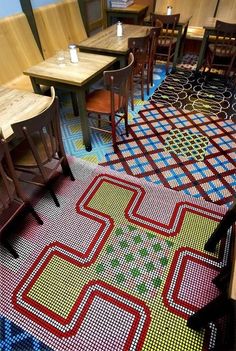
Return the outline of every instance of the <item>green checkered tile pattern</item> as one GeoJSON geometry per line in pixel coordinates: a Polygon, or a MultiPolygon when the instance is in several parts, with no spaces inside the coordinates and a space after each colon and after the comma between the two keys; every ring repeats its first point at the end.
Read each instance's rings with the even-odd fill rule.
{"type": "Polygon", "coordinates": [[[130,225],[123,225],[115,229],[108,243],[105,247],[96,266],[96,271],[102,279],[104,278],[117,283],[122,288],[131,288],[133,292],[139,296],[150,298],[156,296],[157,289],[161,286],[163,274],[168,264],[169,255],[173,244],[171,240],[163,239],[152,233],[147,232],[130,225]]]}

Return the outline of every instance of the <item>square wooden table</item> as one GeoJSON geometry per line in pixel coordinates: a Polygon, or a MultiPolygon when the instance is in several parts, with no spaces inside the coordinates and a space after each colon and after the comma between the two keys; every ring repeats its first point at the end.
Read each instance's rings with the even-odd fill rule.
{"type": "Polygon", "coordinates": [[[146,15],[148,9],[148,5],[135,4],[135,3],[125,8],[113,8],[111,7],[106,9],[107,17],[107,22],[108,26],[112,25],[114,23],[114,19],[116,21],[126,19],[131,19],[133,22],[133,24],[143,24],[143,21],[146,15]]]}
{"type": "Polygon", "coordinates": [[[52,86],[65,89],[75,93],[78,106],[84,145],[87,151],[91,151],[92,147],[91,146],[90,134],[86,109],[85,93],[89,86],[97,80],[102,75],[103,71],[110,67],[117,60],[115,57],[78,52],[79,63],[71,63],[69,57],[69,52],[65,52],[65,65],[59,65],[55,56],[52,57],[35,65],[24,71],[24,74],[29,75],[35,92],[41,93],[40,85],[52,86]]]}
{"type": "Polygon", "coordinates": [[[123,67],[126,65],[127,60],[127,56],[129,52],[128,45],[128,38],[133,37],[139,37],[146,36],[148,31],[153,27],[135,25],[123,24],[123,37],[117,37],[116,32],[116,25],[111,26],[100,32],[79,43],[79,47],[80,51],[92,53],[99,53],[109,55],[115,55],[120,62],[120,66],[123,67]]]}
{"type": "Polygon", "coordinates": [[[3,136],[9,142],[14,136],[11,124],[25,120],[30,118],[40,113],[48,107],[51,101],[51,97],[44,96],[31,92],[13,89],[7,88],[3,86],[0,86],[0,126],[2,130],[3,136]]]}

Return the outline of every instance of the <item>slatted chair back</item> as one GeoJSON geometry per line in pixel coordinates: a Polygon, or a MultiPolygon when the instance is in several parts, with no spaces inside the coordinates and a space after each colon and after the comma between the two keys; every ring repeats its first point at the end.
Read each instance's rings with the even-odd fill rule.
{"type": "Polygon", "coordinates": [[[228,23],[217,20],[215,25],[216,31],[214,41],[209,43],[206,57],[204,65],[204,73],[207,66],[210,73],[212,66],[219,69],[223,69],[225,72],[225,76],[229,76],[234,64],[236,57],[236,24],[228,23]]]}
{"type": "Polygon", "coordinates": [[[149,36],[149,55],[150,61],[152,61],[153,63],[157,49],[158,43],[158,39],[161,33],[163,26],[162,22],[161,22],[157,20],[156,22],[156,26],[155,27],[150,29],[149,36]]]}
{"type": "Polygon", "coordinates": [[[159,26],[161,21],[162,25],[163,23],[163,28],[161,32],[161,45],[164,46],[169,46],[172,42],[175,35],[176,25],[177,27],[178,21],[179,23],[180,14],[167,15],[151,14],[151,20],[152,26],[159,26]]]}
{"type": "Polygon", "coordinates": [[[61,133],[59,123],[58,105],[58,101],[55,95],[55,90],[51,88],[52,94],[52,100],[50,105],[41,113],[27,120],[15,123],[11,126],[16,137],[20,138],[24,137],[27,141],[32,153],[35,161],[43,174],[44,172],[43,165],[49,162],[53,159],[57,158],[58,153],[65,149],[61,148],[62,142],[61,133]]]}
{"type": "MultiPolygon", "coordinates": [[[[146,80],[147,86],[147,93],[149,93],[149,85],[148,76],[146,71],[148,68],[149,60],[150,38],[149,34],[144,37],[129,38],[128,41],[128,47],[133,54],[134,56],[133,80],[135,80],[135,81],[140,83],[141,87],[141,97],[143,101],[144,99],[144,84],[146,80]]],[[[131,101],[132,109],[134,109],[133,94],[134,87],[133,86],[133,81],[131,83],[131,101]]]]}
{"type": "Polygon", "coordinates": [[[116,111],[115,110],[115,100],[118,96],[118,109],[121,110],[126,111],[128,106],[128,100],[130,88],[130,81],[134,63],[134,58],[132,52],[129,57],[129,62],[127,66],[117,70],[104,71],[103,74],[104,84],[105,88],[111,92],[111,110],[113,115],[116,111]]]}

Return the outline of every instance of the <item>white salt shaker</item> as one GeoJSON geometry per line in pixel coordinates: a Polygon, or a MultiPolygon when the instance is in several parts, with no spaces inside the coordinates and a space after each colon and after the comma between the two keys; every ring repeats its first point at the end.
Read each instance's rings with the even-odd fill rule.
{"type": "Polygon", "coordinates": [[[123,34],[123,26],[121,22],[119,20],[117,23],[117,37],[121,37],[123,34]]]}
{"type": "Polygon", "coordinates": [[[69,48],[70,57],[70,61],[73,63],[78,63],[79,59],[78,61],[77,48],[75,44],[71,44],[67,47],[69,48]]]}
{"type": "Polygon", "coordinates": [[[172,13],[172,6],[167,6],[167,15],[171,15],[172,13]]]}

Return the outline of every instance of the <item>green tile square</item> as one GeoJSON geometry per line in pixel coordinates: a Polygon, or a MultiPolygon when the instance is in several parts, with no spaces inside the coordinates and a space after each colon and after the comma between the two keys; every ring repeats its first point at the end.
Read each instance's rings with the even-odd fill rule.
{"type": "Polygon", "coordinates": [[[123,228],[117,228],[115,231],[116,236],[119,236],[124,234],[123,230],[121,229],[123,228]]]}
{"type": "Polygon", "coordinates": [[[141,294],[145,294],[148,290],[145,283],[141,283],[136,286],[139,293],[141,294]]]}
{"type": "Polygon", "coordinates": [[[145,257],[149,254],[147,249],[145,248],[143,248],[139,250],[139,252],[140,256],[145,257]]]}
{"type": "Polygon", "coordinates": [[[160,262],[162,266],[166,266],[168,263],[168,259],[165,255],[164,257],[160,258],[160,262]]]}
{"type": "Polygon", "coordinates": [[[152,246],[154,251],[157,252],[161,251],[162,249],[161,245],[159,244],[161,243],[157,243],[153,245],[152,246]]]}
{"type": "Polygon", "coordinates": [[[125,280],[125,275],[122,273],[118,273],[116,276],[116,281],[119,283],[123,283],[125,280]]]}
{"type": "Polygon", "coordinates": [[[120,242],[119,243],[120,247],[123,249],[129,247],[129,245],[127,241],[125,240],[120,242]]]}
{"type": "Polygon", "coordinates": [[[137,268],[132,268],[131,271],[132,276],[136,278],[136,277],[140,276],[141,273],[139,269],[137,268]]]}
{"type": "Polygon", "coordinates": [[[125,258],[126,262],[131,262],[135,260],[133,259],[135,259],[133,254],[131,253],[126,255],[125,254],[125,258]]]}
{"type": "Polygon", "coordinates": [[[111,264],[113,268],[118,267],[120,264],[119,260],[116,258],[112,260],[111,259],[111,264]]]}
{"type": "Polygon", "coordinates": [[[133,242],[134,240],[135,244],[139,244],[143,242],[143,240],[141,236],[139,235],[137,235],[133,237],[133,242]]]}
{"type": "Polygon", "coordinates": [[[96,267],[96,272],[99,273],[103,272],[105,269],[104,265],[101,263],[99,263],[96,267]]]}
{"type": "Polygon", "coordinates": [[[162,281],[160,277],[155,277],[157,278],[153,278],[152,281],[154,287],[156,288],[160,287],[162,281]]]}
{"type": "Polygon", "coordinates": [[[153,239],[157,236],[153,233],[149,232],[145,233],[147,234],[147,238],[149,239],[153,239]]]}
{"type": "Polygon", "coordinates": [[[114,252],[114,247],[112,245],[108,245],[106,248],[106,251],[108,254],[114,252]]]}
{"type": "Polygon", "coordinates": [[[150,262],[145,263],[146,270],[149,272],[151,272],[155,270],[156,268],[154,264],[152,264],[154,263],[150,261],[150,262]]]}

